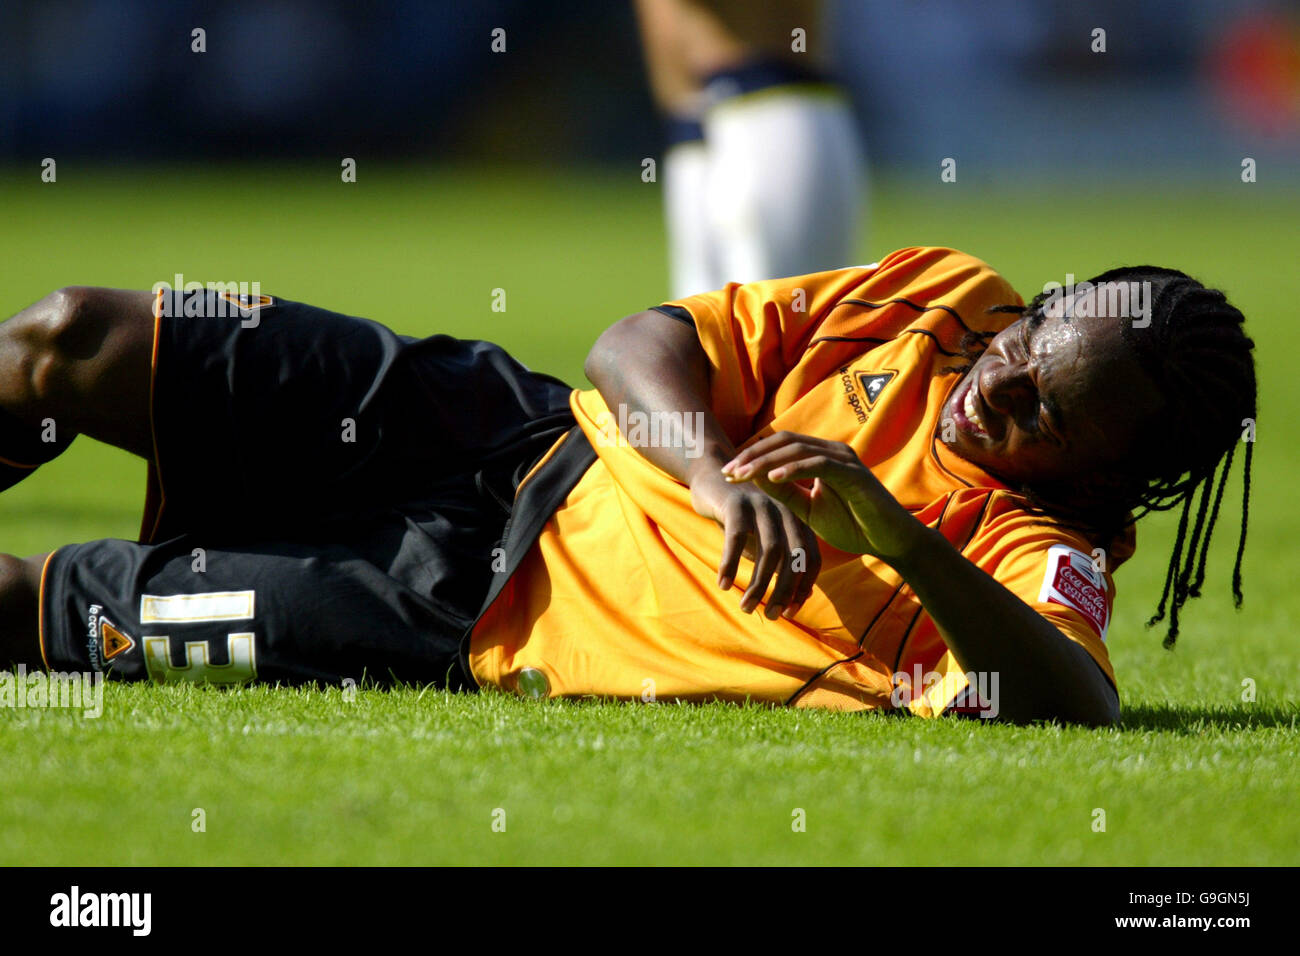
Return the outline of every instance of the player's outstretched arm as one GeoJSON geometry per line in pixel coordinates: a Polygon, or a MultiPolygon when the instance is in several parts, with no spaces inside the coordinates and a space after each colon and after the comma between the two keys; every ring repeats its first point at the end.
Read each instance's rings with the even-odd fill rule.
{"type": "Polygon", "coordinates": [[[765,610],[766,617],[791,616],[810,594],[821,566],[815,534],[783,505],[751,486],[730,485],[719,469],[736,451],[709,406],[710,365],[693,328],[653,310],[628,316],[605,331],[592,348],[583,369],[612,410],[624,406],[629,412],[702,414],[703,427],[689,450],[680,442],[638,449],[648,460],[689,487],[695,511],[716,521],[725,531],[718,578],[719,588],[730,590],[747,547],[755,562],[755,572],[742,598],[742,608],[750,613],[760,604],[771,580],[776,579],[765,610]],[[801,563],[791,559],[796,547],[805,558],[801,563]]]}
{"type": "Polygon", "coordinates": [[[728,481],[753,482],[792,510],[830,544],[845,551],[875,555],[893,566],[912,588],[964,671],[999,674],[999,714],[1012,722],[1052,719],[1098,726],[1115,723],[1119,716],[1118,694],[1084,647],[1062,637],[1061,631],[1011,591],[968,560],[941,534],[916,520],[866,468],[849,445],[782,431],[755,443],[723,466],[728,481]],[[793,482],[812,480],[811,489],[793,482]]]}

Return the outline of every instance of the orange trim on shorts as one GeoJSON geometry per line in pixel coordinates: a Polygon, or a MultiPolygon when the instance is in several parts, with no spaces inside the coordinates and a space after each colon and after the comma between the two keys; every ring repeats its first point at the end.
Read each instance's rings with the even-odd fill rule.
{"type": "Polygon", "coordinates": [[[561,435],[545,453],[534,465],[524,477],[516,490],[516,496],[524,486],[556,454],[565,441],[569,436],[570,432],[566,431],[563,435],[561,435]]]}
{"type": "Polygon", "coordinates": [[[155,318],[151,356],[149,395],[149,413],[153,460],[149,467],[144,508],[140,536],[143,542],[151,542],[157,533],[166,501],[159,462],[159,450],[154,409],[162,314],[162,298],[165,292],[159,288],[153,310],[155,318]],[[157,496],[150,494],[156,484],[157,496]]]}
{"type": "Polygon", "coordinates": [[[44,595],[46,578],[49,565],[52,558],[58,549],[48,554],[43,564],[38,592],[38,639],[43,664],[48,672],[50,668],[44,645],[44,595]]]}

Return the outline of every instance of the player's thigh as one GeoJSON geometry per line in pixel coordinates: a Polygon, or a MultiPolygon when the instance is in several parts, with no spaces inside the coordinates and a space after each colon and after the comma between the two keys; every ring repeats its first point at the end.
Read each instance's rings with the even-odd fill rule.
{"type": "Polygon", "coordinates": [[[255,680],[290,683],[360,681],[432,683],[457,688],[465,686],[458,663],[459,642],[473,612],[439,605],[388,574],[354,549],[341,545],[277,542],[225,547],[200,547],[198,540],[183,536],[155,546],[119,540],[100,540],[58,549],[48,562],[41,586],[40,641],[45,664],[55,671],[101,672],[118,679],[240,684],[255,680]]]}
{"type": "Polygon", "coordinates": [[[434,480],[457,474],[514,469],[519,461],[540,455],[572,422],[567,385],[527,369],[494,344],[440,336],[419,340],[396,334],[377,322],[281,300],[259,308],[254,326],[237,317],[172,317],[161,321],[153,409],[157,448],[156,476],[163,500],[157,537],[201,529],[243,527],[260,533],[336,514],[370,510],[420,497],[434,480]]]}
{"type": "Polygon", "coordinates": [[[232,309],[205,308],[198,315],[164,315],[159,321],[152,404],[156,465],[169,530],[189,530],[197,523],[227,526],[245,519],[250,526],[286,510],[315,511],[375,455],[382,437],[379,396],[407,341],[379,324],[298,303],[273,299],[247,318],[232,309]]]}

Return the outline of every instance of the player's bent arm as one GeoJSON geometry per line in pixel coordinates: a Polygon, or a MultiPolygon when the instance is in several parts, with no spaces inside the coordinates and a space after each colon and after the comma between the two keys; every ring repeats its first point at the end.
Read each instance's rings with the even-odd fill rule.
{"type": "Polygon", "coordinates": [[[938,532],[916,522],[916,539],[903,555],[891,562],[914,591],[965,672],[999,673],[999,714],[1012,722],[1051,719],[1099,726],[1117,723],[1119,716],[1118,693],[1084,647],[1065,638],[1054,625],[990,575],[972,563],[938,532]]]}
{"type": "Polygon", "coordinates": [[[703,412],[703,428],[698,449],[687,449],[683,443],[662,443],[656,447],[638,447],[642,455],[667,473],[689,485],[698,472],[714,472],[734,454],[734,448],[709,407],[709,362],[693,327],[654,311],[645,311],[629,316],[611,326],[597,340],[585,361],[584,372],[614,412],[622,405],[630,411],[654,412],[658,411],[703,412]]]}
{"type": "Polygon", "coordinates": [[[584,371],[616,416],[621,405],[631,413],[691,415],[701,424],[688,449],[683,441],[638,447],[639,454],[689,487],[695,512],[716,521],[725,532],[717,584],[723,591],[731,588],[748,545],[756,567],[740,603],[747,614],[760,606],[771,582],[776,579],[765,607],[766,617],[791,616],[808,597],[820,570],[821,559],[815,534],[786,508],[752,487],[737,487],[726,483],[719,467],[734,455],[735,449],[710,407],[710,361],[691,326],[650,309],[617,322],[599,337],[584,364],[584,371]],[[798,551],[802,561],[791,558],[798,551]]]}

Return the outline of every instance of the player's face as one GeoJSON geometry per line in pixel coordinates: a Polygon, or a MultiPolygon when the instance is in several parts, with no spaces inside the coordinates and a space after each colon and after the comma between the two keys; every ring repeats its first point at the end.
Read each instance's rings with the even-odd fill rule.
{"type": "MultiPolygon", "coordinates": [[[[1161,398],[1121,335],[1122,324],[1132,319],[1099,315],[1079,315],[1076,311],[1097,312],[1097,300],[1089,299],[1090,310],[1076,309],[1075,296],[1065,297],[1058,315],[1040,313],[1021,319],[998,334],[954,389],[942,416],[956,425],[946,433],[955,452],[1012,485],[1077,480],[1124,458],[1161,407],[1161,398]]],[[[1105,296],[1101,296],[1101,311],[1105,311],[1105,296]]]]}

